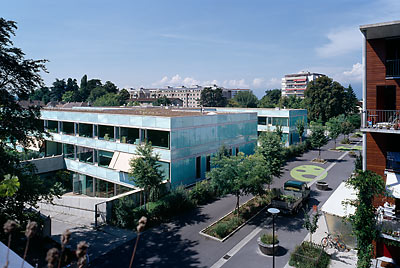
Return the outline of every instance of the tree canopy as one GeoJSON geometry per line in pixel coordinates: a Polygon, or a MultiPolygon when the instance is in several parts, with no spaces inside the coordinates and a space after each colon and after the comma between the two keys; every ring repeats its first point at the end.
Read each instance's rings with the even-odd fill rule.
{"type": "Polygon", "coordinates": [[[281,175],[281,170],[284,163],[284,151],[283,146],[281,142],[281,139],[277,133],[273,132],[263,132],[260,136],[258,141],[259,145],[255,151],[262,156],[264,160],[263,168],[272,176],[279,178],[281,175]]]}
{"type": "Polygon", "coordinates": [[[0,104],[0,182],[1,188],[10,183],[15,186],[19,183],[19,188],[0,196],[0,223],[2,224],[5,220],[10,219],[18,220],[22,222],[26,221],[29,216],[26,212],[26,208],[30,206],[35,206],[38,201],[42,199],[50,199],[56,194],[61,193],[60,185],[52,183],[35,175],[33,165],[21,164],[20,154],[16,151],[14,146],[9,147],[7,143],[10,142],[14,145],[19,144],[25,147],[29,145],[35,139],[40,139],[42,136],[41,128],[37,122],[40,115],[40,111],[38,107],[22,107],[18,100],[25,99],[34,92],[34,88],[42,88],[42,93],[48,91],[43,88],[43,82],[39,72],[45,71],[45,60],[38,60],[26,59],[24,54],[20,48],[14,47],[10,37],[15,36],[15,30],[17,29],[16,22],[6,20],[0,17],[0,91],[1,93],[0,104]]]}
{"type": "Polygon", "coordinates": [[[235,102],[239,104],[239,107],[248,108],[253,108],[257,107],[258,102],[258,98],[254,95],[252,91],[250,91],[244,90],[246,91],[241,91],[236,94],[233,99],[235,102]]]}
{"type": "Polygon", "coordinates": [[[321,153],[321,147],[327,143],[327,139],[325,135],[325,129],[323,125],[321,123],[317,122],[313,122],[311,125],[311,134],[309,138],[310,142],[313,147],[318,149],[318,159],[321,159],[320,155],[321,153]]]}
{"type": "Polygon", "coordinates": [[[200,101],[200,105],[206,107],[225,107],[227,104],[227,100],[223,95],[222,89],[220,88],[213,89],[211,88],[205,88],[201,93],[200,101]]]}
{"type": "Polygon", "coordinates": [[[308,83],[307,89],[304,94],[305,95],[304,102],[308,111],[308,115],[311,121],[315,121],[320,120],[324,123],[328,121],[328,119],[339,115],[353,112],[356,108],[356,103],[354,99],[355,95],[350,85],[348,89],[346,89],[339,83],[326,76],[322,76],[308,83]]]}
{"type": "Polygon", "coordinates": [[[271,90],[265,91],[266,94],[264,95],[258,103],[258,107],[261,108],[272,108],[277,107],[281,98],[281,89],[275,89],[271,90]]]}
{"type": "Polygon", "coordinates": [[[153,153],[153,149],[150,143],[145,142],[143,145],[137,146],[136,153],[139,157],[132,159],[130,163],[131,168],[130,173],[130,177],[136,186],[144,189],[145,198],[150,195],[151,190],[155,191],[163,179],[163,173],[160,168],[162,166],[159,162],[159,155],[153,153]]]}

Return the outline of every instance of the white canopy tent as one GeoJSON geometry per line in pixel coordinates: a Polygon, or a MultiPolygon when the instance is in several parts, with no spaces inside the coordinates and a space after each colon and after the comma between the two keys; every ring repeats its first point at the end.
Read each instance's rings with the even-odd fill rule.
{"type": "Polygon", "coordinates": [[[393,172],[386,172],[387,177],[386,178],[386,187],[389,193],[392,197],[400,199],[400,174],[397,174],[393,172]]]}
{"type": "Polygon", "coordinates": [[[325,203],[322,207],[321,210],[324,214],[325,219],[327,224],[328,231],[332,234],[339,235],[348,247],[354,248],[356,244],[355,236],[350,235],[352,234],[352,228],[350,223],[344,221],[344,217],[355,214],[355,207],[348,204],[343,204],[344,201],[350,201],[356,199],[356,191],[351,187],[347,186],[345,182],[342,182],[325,203]]]}

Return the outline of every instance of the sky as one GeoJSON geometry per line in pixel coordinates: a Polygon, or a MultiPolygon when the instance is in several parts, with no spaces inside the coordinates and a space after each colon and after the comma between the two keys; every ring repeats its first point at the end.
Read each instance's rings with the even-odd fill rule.
{"type": "Polygon", "coordinates": [[[50,60],[47,64],[48,73],[41,74],[48,87],[57,79],[75,78],[79,81],[85,73],[89,79],[97,78],[106,81],[111,81],[121,88],[205,85],[215,84],[229,88],[250,88],[258,97],[262,97],[266,90],[280,88],[281,80],[284,75],[304,71],[323,73],[345,86],[352,85],[358,97],[361,97],[362,81],[362,35],[359,30],[360,25],[396,20],[400,20],[400,0],[308,0],[304,1],[292,0],[271,1],[267,0],[147,0],[143,1],[129,0],[73,0],[65,1],[43,0],[15,0],[1,2],[0,17],[18,22],[18,29],[13,40],[15,46],[22,48],[28,58],[50,60]]]}

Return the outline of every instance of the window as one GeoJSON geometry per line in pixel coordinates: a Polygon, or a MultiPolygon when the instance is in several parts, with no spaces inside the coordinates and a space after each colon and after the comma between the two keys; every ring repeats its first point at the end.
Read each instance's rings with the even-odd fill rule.
{"type": "Polygon", "coordinates": [[[272,117],[272,125],[275,126],[279,125],[282,126],[288,126],[288,118],[284,117],[272,117]]]}
{"type": "Polygon", "coordinates": [[[74,123],[72,122],[62,122],[61,128],[62,126],[62,132],[65,134],[69,135],[73,135],[75,134],[74,131],[74,123]]]}
{"type": "Polygon", "coordinates": [[[101,139],[113,141],[114,139],[114,127],[112,126],[99,125],[98,128],[98,135],[99,139],[101,139]]]}
{"type": "Polygon", "coordinates": [[[169,131],[151,130],[147,130],[147,140],[151,142],[152,144],[152,146],[158,147],[169,148],[169,131]]]}
{"type": "Polygon", "coordinates": [[[121,127],[120,130],[121,139],[121,143],[125,143],[134,144],[139,138],[139,129],[133,128],[129,128],[121,127]]]}
{"type": "Polygon", "coordinates": [[[114,196],[114,183],[112,183],[99,179],[94,180],[96,181],[95,193],[96,197],[100,197],[107,198],[114,196]]]}
{"type": "Polygon", "coordinates": [[[85,163],[94,164],[94,149],[85,147],[78,146],[77,149],[77,156],[78,160],[85,163]]]}
{"type": "Polygon", "coordinates": [[[64,157],[71,159],[75,159],[74,145],[68,144],[63,144],[63,151],[64,157]]]}
{"type": "Polygon", "coordinates": [[[47,141],[46,140],[45,147],[46,156],[61,155],[62,153],[62,144],[57,142],[47,141]]]}
{"type": "Polygon", "coordinates": [[[79,136],[92,138],[93,136],[93,125],[89,124],[79,123],[79,128],[78,126],[79,132],[79,136]]]}
{"type": "Polygon", "coordinates": [[[116,185],[116,195],[119,195],[130,191],[134,189],[130,188],[117,184],[116,185]]]}
{"type": "Polygon", "coordinates": [[[211,169],[211,157],[212,156],[208,155],[206,157],[206,172],[209,172],[211,169]]]}
{"type": "Polygon", "coordinates": [[[266,125],[267,123],[267,117],[258,117],[258,125],[266,125]]]}
{"type": "Polygon", "coordinates": [[[196,178],[201,178],[201,156],[197,156],[199,157],[196,157],[196,178]]]}
{"type": "Polygon", "coordinates": [[[239,147],[236,147],[236,150],[235,155],[238,155],[239,151],[239,147]]]}
{"type": "Polygon", "coordinates": [[[99,166],[108,167],[112,159],[114,153],[112,152],[105,151],[99,150],[98,153],[98,162],[99,166]]]}
{"type": "Polygon", "coordinates": [[[58,121],[56,121],[48,120],[47,127],[48,132],[57,133],[58,133],[59,129],[58,131],[58,121]]]}

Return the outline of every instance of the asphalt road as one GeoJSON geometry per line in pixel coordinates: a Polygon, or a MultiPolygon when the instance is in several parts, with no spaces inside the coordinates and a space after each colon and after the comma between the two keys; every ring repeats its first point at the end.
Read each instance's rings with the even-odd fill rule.
{"type": "MultiPolygon", "coordinates": [[[[141,235],[138,248],[134,262],[134,267],[211,267],[225,256],[228,260],[223,259],[223,267],[272,267],[272,258],[260,255],[256,240],[259,235],[255,236],[239,250],[233,256],[226,256],[229,251],[259,227],[271,230],[271,224],[264,224],[269,217],[266,213],[258,216],[223,243],[201,236],[198,232],[234,208],[235,200],[234,196],[228,196],[183,215],[170,222],[151,229],[141,235]]],[[[341,160],[336,160],[344,153],[326,150],[333,147],[333,141],[324,146],[321,153],[321,157],[327,160],[327,164],[317,164],[309,162],[318,155],[318,151],[311,151],[287,163],[281,178],[274,181],[273,187],[281,187],[287,179],[291,179],[290,174],[291,169],[300,165],[316,165],[327,169],[332,163],[336,163],[329,171],[324,181],[329,183],[330,191],[322,192],[315,189],[315,185],[311,186],[312,191],[309,203],[310,208],[314,205],[321,207],[341,182],[349,177],[354,168],[354,159],[347,155],[341,160]]],[[[304,238],[308,232],[302,227],[303,215],[301,211],[297,216],[278,216],[276,220],[276,227],[280,241],[281,249],[276,260],[276,267],[284,267],[289,259],[290,253],[304,238]]],[[[133,247],[134,241],[130,241],[91,262],[91,267],[128,267],[133,247]]],[[[242,202],[248,200],[250,196],[242,198],[242,202]]]]}

